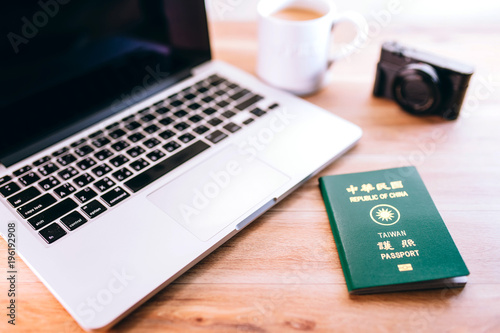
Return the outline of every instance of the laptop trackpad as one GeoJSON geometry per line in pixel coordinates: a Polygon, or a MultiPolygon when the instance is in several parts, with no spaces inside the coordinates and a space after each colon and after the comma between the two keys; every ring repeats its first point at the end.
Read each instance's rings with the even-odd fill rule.
{"type": "Polygon", "coordinates": [[[269,201],[268,196],[287,182],[290,178],[257,158],[241,153],[236,146],[229,146],[188,171],[148,196],[148,199],[201,240],[206,241],[250,210],[258,208],[257,204],[264,204],[269,201]]]}

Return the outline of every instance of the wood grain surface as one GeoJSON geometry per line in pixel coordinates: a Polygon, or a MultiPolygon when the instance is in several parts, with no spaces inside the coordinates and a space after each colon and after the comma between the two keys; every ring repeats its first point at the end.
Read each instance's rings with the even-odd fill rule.
{"type": "MultiPolygon", "coordinates": [[[[349,296],[318,186],[318,175],[311,180],[138,309],[113,328],[117,332],[152,332],[161,331],[184,332],[353,332],[500,332],[500,115],[499,26],[484,26],[479,23],[471,26],[389,26],[369,38],[367,45],[345,60],[333,65],[330,84],[307,100],[361,126],[365,133],[358,145],[323,171],[319,176],[412,165],[417,167],[471,273],[467,286],[462,289],[425,291],[359,296],[349,296]],[[401,111],[393,101],[372,98],[373,79],[382,41],[392,39],[474,64],[476,69],[460,119],[452,122],[431,118],[418,118],[401,111]]],[[[0,332],[81,332],[80,327],[19,258],[17,326],[7,325],[6,313],[8,284],[5,278],[0,278],[0,332]]],[[[256,23],[211,23],[214,56],[254,74],[256,59],[256,23]]],[[[6,275],[6,242],[0,240],[0,266],[6,275]]]]}

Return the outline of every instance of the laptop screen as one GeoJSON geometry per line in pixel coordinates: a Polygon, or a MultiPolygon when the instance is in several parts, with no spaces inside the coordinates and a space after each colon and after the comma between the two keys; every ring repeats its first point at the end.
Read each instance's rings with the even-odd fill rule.
{"type": "Polygon", "coordinates": [[[0,162],[8,166],[102,119],[163,89],[188,75],[190,68],[211,59],[204,0],[18,0],[3,2],[0,14],[1,29],[0,60],[0,162]]]}

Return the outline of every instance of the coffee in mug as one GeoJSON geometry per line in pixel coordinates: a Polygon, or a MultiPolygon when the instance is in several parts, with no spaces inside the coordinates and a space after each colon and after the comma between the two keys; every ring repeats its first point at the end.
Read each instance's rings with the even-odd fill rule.
{"type": "Polygon", "coordinates": [[[356,50],[356,47],[346,47],[340,54],[331,54],[332,32],[334,25],[341,21],[351,21],[357,29],[357,36],[353,42],[367,29],[367,23],[361,15],[353,12],[338,14],[333,3],[328,0],[261,0],[258,5],[259,24],[258,39],[259,46],[257,61],[257,74],[264,81],[273,86],[298,95],[307,95],[315,92],[323,86],[327,71],[333,61],[341,58],[356,50]]]}
{"type": "Polygon", "coordinates": [[[287,7],[276,12],[271,15],[272,17],[283,20],[298,21],[304,21],[313,20],[319,18],[323,16],[323,14],[314,10],[306,8],[292,7],[287,7]]]}

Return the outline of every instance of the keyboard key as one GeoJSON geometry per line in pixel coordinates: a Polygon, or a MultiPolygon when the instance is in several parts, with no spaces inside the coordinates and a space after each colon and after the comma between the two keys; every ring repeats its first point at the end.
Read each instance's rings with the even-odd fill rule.
{"type": "Polygon", "coordinates": [[[209,130],[208,127],[207,127],[203,125],[196,127],[193,131],[197,133],[198,134],[202,134],[208,131],[209,130]]]}
{"type": "Polygon", "coordinates": [[[127,142],[123,141],[119,141],[115,143],[110,146],[114,149],[114,150],[118,152],[128,147],[130,145],[127,142]]]}
{"type": "Polygon", "coordinates": [[[117,122],[115,122],[105,127],[106,130],[110,130],[120,125],[119,124],[118,122],[117,122]]]}
{"type": "Polygon", "coordinates": [[[128,158],[123,155],[119,155],[109,161],[113,166],[118,167],[128,162],[129,160],[128,158]]]}
{"type": "Polygon", "coordinates": [[[85,170],[88,169],[96,164],[96,163],[92,158],[88,157],[84,159],[76,164],[81,170],[85,170]]]}
{"type": "Polygon", "coordinates": [[[192,110],[196,110],[200,108],[201,106],[201,105],[197,103],[193,103],[189,105],[188,104],[188,108],[192,110]]]}
{"type": "Polygon", "coordinates": [[[228,110],[229,111],[226,111],[223,113],[222,114],[224,117],[229,119],[230,118],[234,116],[235,115],[237,114],[233,112],[228,110]]]}
{"type": "Polygon", "coordinates": [[[74,179],[74,182],[77,186],[82,187],[83,187],[89,184],[95,180],[92,176],[87,173],[84,174],[74,179]]]}
{"type": "Polygon", "coordinates": [[[146,151],[143,148],[139,147],[133,147],[127,151],[127,155],[128,154],[133,158],[134,158],[140,155],[146,151]]]}
{"type": "Polygon", "coordinates": [[[56,164],[52,163],[49,163],[44,166],[39,168],[38,170],[43,176],[47,176],[58,170],[59,168],[56,164]]]}
{"type": "Polygon", "coordinates": [[[146,123],[155,120],[153,119],[157,119],[155,118],[157,117],[152,114],[149,114],[142,116],[140,119],[144,122],[146,123]]]}
{"type": "Polygon", "coordinates": [[[75,153],[81,157],[82,157],[94,151],[94,149],[88,145],[85,145],[80,147],[76,149],[75,148],[75,153]]]}
{"type": "Polygon", "coordinates": [[[70,183],[66,183],[62,185],[54,190],[54,193],[58,195],[61,198],[63,198],[67,196],[76,191],[76,188],[72,185],[70,183]]]}
{"type": "Polygon", "coordinates": [[[97,159],[101,161],[106,159],[110,157],[114,154],[113,152],[107,149],[103,149],[95,154],[94,155],[97,159]]]}
{"type": "Polygon", "coordinates": [[[87,216],[92,219],[96,217],[101,214],[107,210],[104,205],[103,205],[99,202],[96,200],[94,200],[83,206],[82,209],[87,216]]]}
{"type": "Polygon", "coordinates": [[[101,180],[93,184],[100,192],[104,192],[108,190],[110,188],[115,185],[115,182],[110,179],[111,178],[106,177],[101,180]]]}
{"type": "Polygon", "coordinates": [[[7,197],[15,193],[20,190],[20,188],[16,183],[12,182],[5,185],[2,187],[0,187],[0,195],[1,193],[3,197],[7,197]]]}
{"type": "Polygon", "coordinates": [[[122,122],[127,122],[135,118],[135,114],[131,114],[133,115],[130,115],[126,117],[125,116],[122,120],[122,122]]]}
{"type": "Polygon", "coordinates": [[[162,115],[168,112],[169,110],[170,109],[166,107],[162,107],[158,109],[157,108],[156,112],[161,115],[162,115]]]}
{"type": "Polygon", "coordinates": [[[28,186],[41,179],[40,178],[35,172],[30,172],[19,178],[19,180],[24,186],[28,186]]]}
{"type": "Polygon", "coordinates": [[[101,196],[102,200],[106,202],[110,207],[113,207],[127,198],[131,195],[125,191],[121,188],[117,187],[106,193],[101,196]]]}
{"type": "Polygon", "coordinates": [[[176,135],[175,134],[174,132],[170,130],[167,130],[159,134],[160,137],[166,140],[176,135]]]}
{"type": "Polygon", "coordinates": [[[73,212],[62,218],[60,220],[68,229],[72,231],[79,227],[88,221],[77,211],[73,211],[73,212]]]}
{"type": "Polygon", "coordinates": [[[213,74],[211,75],[205,80],[209,83],[220,80],[221,80],[223,81],[219,82],[220,83],[225,81],[225,79],[224,79],[217,74],[213,74]]]}
{"type": "Polygon", "coordinates": [[[188,134],[185,134],[179,137],[179,140],[184,143],[188,143],[189,142],[195,138],[192,134],[186,133],[188,134]]]}
{"type": "Polygon", "coordinates": [[[172,141],[163,146],[163,147],[167,152],[171,152],[179,148],[180,146],[177,142],[173,141],[172,141]]]}
{"type": "Polygon", "coordinates": [[[275,103],[271,105],[267,108],[270,109],[274,109],[280,106],[278,105],[280,104],[275,103]]]}
{"type": "Polygon", "coordinates": [[[99,130],[89,135],[88,137],[91,138],[91,139],[96,137],[104,133],[103,132],[102,130],[101,130],[99,130]]]}
{"type": "Polygon", "coordinates": [[[42,158],[33,162],[34,167],[35,166],[39,166],[49,161],[50,161],[51,157],[47,156],[46,156],[42,158]]]}
{"type": "Polygon", "coordinates": [[[25,166],[13,172],[14,176],[18,177],[19,176],[31,170],[32,169],[31,166],[27,165],[28,166],[25,166]]]}
{"type": "Polygon", "coordinates": [[[139,141],[143,139],[144,138],[146,137],[141,133],[135,133],[131,135],[128,138],[130,141],[134,143],[139,141]]]}
{"type": "Polygon", "coordinates": [[[179,100],[174,100],[169,104],[174,107],[175,107],[179,106],[183,104],[183,102],[179,100]]]}
{"type": "Polygon", "coordinates": [[[154,162],[165,156],[165,154],[161,151],[157,149],[151,152],[146,155],[150,160],[154,162]]]}
{"type": "Polygon", "coordinates": [[[66,235],[67,233],[63,228],[56,223],[53,223],[47,227],[39,232],[40,236],[49,244],[51,244],[66,235]]]}
{"type": "Polygon", "coordinates": [[[136,192],[140,190],[156,180],[194,157],[210,147],[209,145],[201,141],[198,141],[182,150],[177,153],[146,170],[142,173],[127,181],[125,185],[134,192],[136,192]]]}
{"type": "Polygon", "coordinates": [[[132,172],[126,168],[122,168],[112,174],[114,178],[118,180],[118,181],[122,181],[126,179],[132,175],[132,172]]]}
{"type": "Polygon", "coordinates": [[[166,117],[164,118],[159,121],[161,124],[166,126],[174,122],[174,120],[173,119],[169,117],[166,117]]]}
{"type": "Polygon", "coordinates": [[[218,130],[217,130],[206,136],[206,139],[210,141],[215,144],[227,137],[227,135],[222,132],[218,130]]]}
{"type": "Polygon", "coordinates": [[[198,123],[199,121],[204,120],[202,119],[204,118],[199,115],[195,115],[191,117],[190,116],[189,120],[194,123],[198,123]]]}
{"type": "Polygon", "coordinates": [[[191,100],[195,98],[197,96],[191,93],[188,94],[183,97],[186,98],[184,99],[191,100]]]}
{"type": "Polygon", "coordinates": [[[217,111],[213,108],[210,107],[206,109],[202,112],[208,115],[211,115],[217,111]]]}
{"type": "Polygon", "coordinates": [[[108,165],[104,164],[101,165],[96,167],[91,171],[98,177],[100,177],[108,173],[112,170],[108,165]]]}
{"type": "Polygon", "coordinates": [[[0,186],[6,183],[12,179],[12,177],[7,175],[7,176],[0,177],[0,186]]]}
{"type": "Polygon", "coordinates": [[[84,203],[97,196],[97,193],[93,190],[92,189],[87,187],[76,193],[75,196],[81,203],[84,203]]]}
{"type": "Polygon", "coordinates": [[[69,145],[73,148],[74,148],[86,142],[86,140],[87,139],[83,138],[69,145]]]}
{"type": "Polygon", "coordinates": [[[69,149],[68,147],[64,147],[52,153],[52,156],[56,157],[61,155],[68,151],[69,149]]]}
{"type": "Polygon", "coordinates": [[[49,208],[37,215],[27,220],[32,225],[35,230],[38,230],[53,221],[65,215],[71,211],[78,207],[78,206],[72,199],[68,198],[64,200],[49,208]]]}
{"type": "Polygon", "coordinates": [[[188,128],[190,125],[186,124],[188,123],[182,122],[180,123],[179,123],[175,125],[174,124],[174,128],[178,130],[178,131],[182,131],[188,128]]]}
{"type": "Polygon", "coordinates": [[[72,167],[67,167],[69,168],[65,169],[64,170],[59,172],[58,174],[63,180],[67,180],[75,176],[79,173],[76,169],[72,167]]]}
{"type": "Polygon", "coordinates": [[[250,91],[246,89],[244,89],[234,94],[229,97],[230,98],[235,101],[241,98],[249,93],[250,93],[250,91]]]}
{"type": "Polygon", "coordinates": [[[111,142],[107,137],[101,137],[93,141],[92,142],[92,143],[95,147],[100,148],[106,145],[111,142]]]}
{"type": "Polygon", "coordinates": [[[49,190],[56,186],[60,184],[60,181],[56,178],[52,176],[51,176],[47,178],[38,183],[45,191],[49,190]]]}
{"type": "Polygon", "coordinates": [[[204,87],[200,87],[200,88],[196,90],[200,93],[204,93],[209,90],[208,88],[204,87]]]}
{"type": "Polygon", "coordinates": [[[255,115],[259,117],[260,117],[265,114],[266,114],[266,112],[259,108],[256,108],[251,111],[250,112],[255,115]]]}
{"type": "Polygon", "coordinates": [[[206,103],[208,103],[214,100],[214,98],[210,96],[205,96],[207,97],[202,98],[202,101],[206,103]]]}
{"type": "Polygon", "coordinates": [[[236,106],[236,110],[237,109],[241,111],[253,105],[263,99],[263,97],[259,95],[252,95],[252,96],[243,102],[236,106]]]}
{"type": "Polygon", "coordinates": [[[117,129],[114,131],[109,133],[109,136],[113,139],[117,139],[125,135],[127,133],[123,130],[121,129],[117,129]]]}
{"type": "Polygon", "coordinates": [[[215,75],[209,78],[209,81],[212,86],[216,86],[226,81],[226,80],[215,75]]]}
{"type": "Polygon", "coordinates": [[[217,107],[218,106],[221,108],[223,108],[230,104],[230,103],[224,100],[220,101],[217,103],[217,107]]]}
{"type": "Polygon", "coordinates": [[[155,138],[153,138],[146,140],[144,143],[144,145],[148,148],[152,148],[157,145],[161,143],[160,142],[159,140],[155,138]]]}
{"type": "Polygon", "coordinates": [[[23,206],[19,207],[17,210],[20,215],[25,218],[32,216],[45,209],[56,202],[56,200],[53,196],[49,194],[46,194],[28,203],[23,206]]]}
{"type": "Polygon", "coordinates": [[[248,118],[247,120],[243,121],[243,124],[247,125],[253,122],[255,120],[252,118],[248,118]]]}
{"type": "Polygon", "coordinates": [[[216,126],[220,124],[221,123],[223,123],[221,122],[223,121],[218,118],[213,118],[209,120],[208,123],[209,124],[213,126],[216,126]]]}
{"type": "Polygon", "coordinates": [[[241,127],[233,123],[229,123],[222,127],[226,130],[232,133],[233,133],[241,129],[241,127]]]}
{"type": "Polygon", "coordinates": [[[181,118],[188,114],[189,113],[184,110],[180,110],[176,112],[175,111],[174,115],[179,118],[181,118]]]}
{"type": "Polygon", "coordinates": [[[153,124],[154,125],[147,126],[149,127],[144,128],[144,131],[148,133],[148,134],[152,134],[160,129],[159,127],[153,124]]]}
{"type": "Polygon", "coordinates": [[[149,107],[143,109],[137,112],[140,114],[143,114],[149,111],[149,107]]]}
{"type": "Polygon", "coordinates": [[[30,187],[25,190],[13,196],[8,199],[9,203],[15,208],[16,208],[30,201],[42,193],[36,188],[34,187],[30,187]]]}
{"type": "Polygon", "coordinates": [[[130,167],[137,171],[139,171],[148,166],[149,166],[149,163],[145,160],[141,158],[135,161],[130,164],[130,167]]]}
{"type": "Polygon", "coordinates": [[[226,91],[222,89],[215,91],[215,94],[219,96],[222,96],[226,94],[226,91]]]}
{"type": "Polygon", "coordinates": [[[61,155],[68,151],[69,149],[66,147],[64,147],[52,153],[52,156],[56,157],[61,155]]]}
{"type": "Polygon", "coordinates": [[[139,122],[135,121],[132,122],[128,123],[130,124],[125,125],[125,129],[126,128],[131,131],[136,129],[142,126],[141,125],[139,122]]]}

